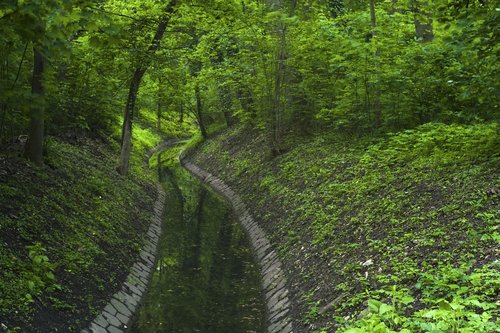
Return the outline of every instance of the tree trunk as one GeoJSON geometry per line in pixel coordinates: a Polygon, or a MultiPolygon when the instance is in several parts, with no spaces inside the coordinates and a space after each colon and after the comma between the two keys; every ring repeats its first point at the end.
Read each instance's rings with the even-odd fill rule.
{"type": "Polygon", "coordinates": [[[158,82],[158,87],[157,106],[157,129],[161,134],[161,129],[162,111],[163,103],[162,90],[161,92],[163,82],[161,77],[159,77],[158,82]]]}
{"type": "MultiPolygon", "coordinates": [[[[287,67],[286,61],[288,57],[287,51],[286,38],[288,31],[287,23],[280,22],[276,25],[274,33],[277,34],[278,42],[275,59],[276,65],[274,75],[274,90],[272,94],[271,107],[271,152],[274,157],[282,153],[281,141],[283,116],[285,112],[286,108],[284,103],[287,99],[286,83],[287,75],[287,67]]],[[[294,16],[297,1],[293,0],[286,1],[284,2],[280,0],[267,0],[268,4],[276,9],[286,10],[289,17],[294,16]]]]}
{"type": "Polygon", "coordinates": [[[240,85],[236,91],[237,97],[240,102],[241,106],[243,110],[248,116],[250,119],[250,123],[251,121],[252,125],[257,116],[254,104],[255,104],[254,100],[251,93],[248,88],[241,86],[240,85]]]}
{"type": "Polygon", "coordinates": [[[128,172],[131,149],[131,145],[133,122],[133,114],[140,84],[143,76],[150,64],[152,55],[159,49],[161,40],[164,34],[172,14],[176,5],[176,0],[172,0],[167,6],[166,13],[161,19],[156,32],[146,53],[145,59],[136,69],[130,84],[129,92],[123,118],[121,150],[119,164],[116,169],[121,175],[126,175],[128,172]]]}
{"type": "Polygon", "coordinates": [[[43,165],[43,152],[44,130],[44,91],[43,78],[45,63],[45,59],[40,49],[40,46],[33,46],[34,56],[34,61],[32,81],[32,100],[30,110],[30,127],[29,136],[25,146],[25,157],[37,165],[43,165]]]}
{"type": "Polygon", "coordinates": [[[179,117],[178,121],[181,125],[184,121],[184,105],[181,103],[179,107],[179,117]]]}
{"type": "Polygon", "coordinates": [[[131,149],[132,130],[133,120],[135,105],[140,84],[142,78],[145,72],[145,69],[139,68],[134,72],[134,75],[130,83],[128,97],[124,113],[124,119],[122,127],[122,140],[120,157],[119,164],[117,168],[118,173],[122,175],[126,175],[128,171],[131,149]]]}
{"type": "Polygon", "coordinates": [[[285,43],[286,33],[284,26],[282,31],[280,33],[280,39],[277,51],[276,60],[276,65],[274,81],[274,89],[271,106],[271,130],[272,134],[271,145],[271,151],[273,156],[278,156],[281,152],[281,129],[282,115],[284,111],[284,107],[282,101],[283,86],[285,75],[286,47],[285,43]]]}
{"type": "Polygon", "coordinates": [[[195,88],[196,108],[196,114],[201,134],[205,140],[208,136],[208,134],[205,126],[203,114],[203,107],[202,103],[200,90],[198,84],[196,84],[195,88]]]}
{"type": "MultiPolygon", "coordinates": [[[[381,93],[379,87],[378,88],[379,83],[378,66],[378,51],[375,47],[373,57],[374,68],[376,80],[374,87],[374,97],[372,106],[375,118],[375,127],[377,128],[381,127],[382,123],[382,115],[380,103],[380,97],[381,93]]],[[[375,0],[370,0],[370,8],[371,26],[372,42],[376,42],[376,29],[377,25],[376,18],[376,13],[375,0]]]]}
{"type": "Polygon", "coordinates": [[[404,13],[403,9],[398,7],[398,0],[391,0],[391,9],[389,10],[389,14],[395,14],[396,12],[402,14],[404,13]]]}
{"type": "Polygon", "coordinates": [[[434,37],[432,21],[432,16],[426,10],[422,8],[424,4],[418,0],[412,0],[412,10],[414,14],[414,20],[415,32],[417,40],[423,42],[428,42],[432,41],[434,37]]]}
{"type": "Polygon", "coordinates": [[[159,100],[157,104],[157,122],[156,126],[158,131],[161,133],[161,129],[162,111],[162,105],[159,100]]]}
{"type": "Polygon", "coordinates": [[[226,86],[222,86],[224,87],[219,88],[219,96],[223,114],[226,122],[227,127],[229,127],[233,126],[235,122],[233,116],[231,112],[232,106],[232,97],[230,89],[226,86]]]}

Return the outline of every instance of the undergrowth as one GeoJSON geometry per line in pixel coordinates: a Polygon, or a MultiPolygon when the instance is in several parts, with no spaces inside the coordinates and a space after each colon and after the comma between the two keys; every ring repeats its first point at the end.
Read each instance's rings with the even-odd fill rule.
{"type": "Polygon", "coordinates": [[[262,222],[290,268],[291,283],[299,287],[294,298],[303,319],[299,331],[324,332],[492,332],[499,330],[497,294],[499,289],[499,201],[500,129],[497,123],[470,125],[450,125],[430,123],[414,129],[382,137],[345,138],[331,133],[318,134],[312,139],[290,138],[287,152],[273,160],[263,147],[265,141],[262,133],[245,134],[241,129],[232,130],[202,145],[194,160],[237,188],[262,222]]]}
{"type": "Polygon", "coordinates": [[[45,166],[37,167],[18,157],[0,155],[0,317],[1,331],[14,332],[46,332],[58,329],[67,332],[80,330],[83,324],[94,317],[97,310],[105,302],[127,272],[142,243],[141,235],[147,230],[154,193],[145,171],[125,178],[118,176],[114,169],[117,154],[107,146],[99,142],[81,139],[78,147],[50,137],[47,147],[45,166]]]}

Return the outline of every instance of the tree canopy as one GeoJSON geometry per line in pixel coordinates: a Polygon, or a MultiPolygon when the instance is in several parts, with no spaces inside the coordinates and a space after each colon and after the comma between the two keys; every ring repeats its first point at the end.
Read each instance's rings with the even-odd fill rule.
{"type": "MultiPolygon", "coordinates": [[[[138,108],[156,109],[158,128],[184,128],[182,124],[197,124],[203,134],[211,124],[224,122],[228,125],[240,122],[266,130],[269,135],[269,148],[275,155],[280,153],[281,137],[289,131],[306,134],[324,130],[344,132],[351,134],[380,133],[411,128],[430,121],[470,123],[498,120],[498,10],[493,1],[427,1],[421,0],[347,1],[260,1],[256,0],[232,1],[71,1],[54,0],[50,1],[5,1],[0,6],[0,139],[6,143],[29,133],[29,143],[39,125],[38,135],[64,133],[116,136],[119,129],[133,128],[134,110],[138,108]]],[[[41,157],[43,136],[35,148],[41,157]]]]}

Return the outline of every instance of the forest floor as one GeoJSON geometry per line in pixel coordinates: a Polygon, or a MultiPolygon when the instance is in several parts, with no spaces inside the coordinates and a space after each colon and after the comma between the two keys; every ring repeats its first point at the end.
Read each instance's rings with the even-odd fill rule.
{"type": "Polygon", "coordinates": [[[126,178],[120,177],[114,169],[118,152],[107,143],[96,140],[84,139],[69,143],[59,139],[49,138],[44,167],[35,167],[19,156],[19,152],[0,148],[0,332],[78,332],[87,325],[120,287],[136,257],[140,248],[151,217],[155,190],[150,180],[134,173],[126,178]]]}
{"type": "Polygon", "coordinates": [[[188,159],[224,181],[240,194],[279,252],[287,270],[294,309],[295,332],[453,332],[497,332],[500,327],[497,295],[500,288],[499,235],[500,141],[497,124],[469,126],[428,124],[413,130],[383,137],[343,137],[333,134],[323,134],[305,138],[290,136],[283,141],[284,154],[273,158],[266,148],[266,137],[262,132],[238,127],[224,132],[201,144],[188,159]]]}

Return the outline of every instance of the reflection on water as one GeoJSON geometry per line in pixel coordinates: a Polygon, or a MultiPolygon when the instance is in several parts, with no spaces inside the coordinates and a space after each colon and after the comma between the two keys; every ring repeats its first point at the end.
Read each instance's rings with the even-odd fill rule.
{"type": "Polygon", "coordinates": [[[137,317],[129,332],[140,333],[179,332],[186,333],[194,332],[211,333],[258,333],[263,332],[264,305],[261,298],[259,273],[243,230],[237,223],[228,204],[208,190],[178,166],[175,170],[161,169],[161,179],[167,193],[166,214],[163,229],[163,235],[160,241],[157,269],[153,276],[149,291],[137,313],[137,317]]]}

